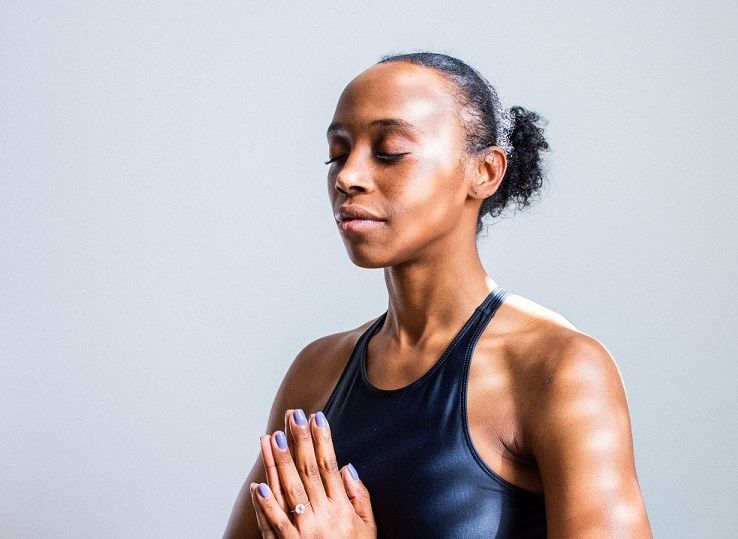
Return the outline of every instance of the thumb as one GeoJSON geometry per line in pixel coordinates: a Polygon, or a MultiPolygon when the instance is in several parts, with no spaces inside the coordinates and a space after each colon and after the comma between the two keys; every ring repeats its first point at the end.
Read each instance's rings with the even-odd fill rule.
{"type": "Polygon", "coordinates": [[[342,478],[347,495],[356,512],[363,521],[374,525],[374,518],[369,493],[365,486],[358,476],[357,472],[353,465],[349,462],[341,471],[342,478]]]}

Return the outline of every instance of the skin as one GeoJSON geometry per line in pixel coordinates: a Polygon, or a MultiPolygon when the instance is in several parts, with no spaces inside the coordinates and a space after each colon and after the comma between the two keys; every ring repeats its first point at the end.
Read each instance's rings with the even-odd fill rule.
{"type": "MultiPolygon", "coordinates": [[[[496,285],[481,264],[476,245],[476,223],[481,202],[496,191],[508,166],[504,152],[494,145],[478,156],[467,154],[459,104],[455,101],[452,84],[435,70],[403,62],[374,65],[350,82],[340,97],[329,132],[329,152],[328,191],[333,210],[344,204],[357,204],[386,219],[383,224],[363,233],[339,232],[352,262],[363,268],[383,268],[388,294],[388,315],[381,329],[367,344],[367,374],[372,384],[382,389],[402,388],[429,370],[462,325],[496,285]],[[409,128],[378,120],[403,120],[409,128]]],[[[617,364],[603,343],[580,331],[560,315],[522,296],[510,293],[480,337],[472,355],[466,406],[472,441],[485,463],[508,482],[545,496],[549,538],[608,537],[652,537],[648,517],[635,470],[631,425],[625,390],[617,364]]],[[[318,411],[325,405],[359,336],[369,327],[370,321],[356,328],[317,339],[301,350],[286,373],[272,407],[262,450],[238,497],[224,537],[260,537],[255,508],[264,502],[254,493],[256,483],[268,481],[264,466],[275,455],[274,432],[280,428],[291,435],[291,410],[318,411]]],[[[307,437],[297,438],[300,448],[291,437],[289,455],[295,455],[294,470],[308,470],[319,446],[306,447],[307,437]]],[[[358,496],[363,485],[350,483],[347,470],[339,471],[347,493],[358,496]]],[[[287,473],[271,473],[270,486],[288,485],[287,473]]],[[[319,469],[324,483],[332,463],[319,469]]],[[[342,517],[355,523],[356,513],[344,512],[342,517]]],[[[294,477],[306,479],[308,474],[298,471],[294,477]]]]}
{"type": "Polygon", "coordinates": [[[299,415],[288,409],[285,418],[292,441],[288,447],[280,448],[275,434],[261,436],[262,455],[269,485],[252,483],[250,489],[259,529],[265,538],[330,537],[348,537],[358,539],[376,539],[377,533],[368,491],[357,477],[352,477],[347,466],[339,472],[336,462],[329,424],[320,425],[316,420],[316,414],[312,414],[308,420],[302,412],[302,422],[298,419],[299,415]],[[290,509],[309,500],[306,511],[294,516],[294,521],[290,519],[290,509]],[[265,492],[258,490],[259,485],[265,492]]]}

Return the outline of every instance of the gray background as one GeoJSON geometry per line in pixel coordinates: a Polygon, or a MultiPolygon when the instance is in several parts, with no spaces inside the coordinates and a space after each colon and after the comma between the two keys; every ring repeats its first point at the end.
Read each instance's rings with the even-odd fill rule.
{"type": "Polygon", "coordinates": [[[660,537],[737,537],[735,499],[736,261],[736,33],[736,3],[640,2],[459,2],[288,3],[130,2],[116,4],[2,2],[0,17],[0,537],[216,537],[222,533],[237,492],[255,458],[274,393],[294,355],[314,338],[356,326],[382,313],[388,304],[381,270],[358,269],[349,261],[332,218],[325,182],[327,150],[324,134],[340,91],[351,78],[387,53],[429,48],[457,55],[478,68],[497,85],[506,101],[536,110],[548,118],[550,185],[533,208],[498,221],[479,243],[486,269],[499,284],[559,312],[607,346],[620,366],[632,413],[637,469],[655,534],[660,537]]]}

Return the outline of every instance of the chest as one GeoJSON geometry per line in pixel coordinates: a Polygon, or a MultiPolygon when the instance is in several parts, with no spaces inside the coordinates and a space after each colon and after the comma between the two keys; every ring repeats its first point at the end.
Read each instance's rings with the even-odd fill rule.
{"type": "MultiPolygon", "coordinates": [[[[485,465],[505,480],[524,489],[538,494],[542,494],[542,481],[535,461],[525,446],[522,434],[522,420],[521,403],[525,398],[524,377],[514,372],[510,365],[514,363],[508,347],[498,339],[490,339],[483,334],[472,351],[465,380],[464,402],[457,403],[467,427],[473,449],[485,465]]],[[[440,348],[419,353],[415,352],[413,357],[400,358],[395,351],[384,350],[382,340],[371,340],[367,348],[369,358],[393,356],[393,362],[375,362],[368,359],[365,364],[367,379],[372,386],[386,389],[406,387],[416,381],[421,380],[437,365],[422,358],[439,358],[442,352],[440,348]]]]}
{"type": "MultiPolygon", "coordinates": [[[[370,365],[355,361],[349,365],[324,409],[330,423],[339,466],[352,462],[369,490],[378,524],[385,537],[541,537],[546,532],[543,498],[512,483],[494,469],[492,459],[483,456],[473,439],[487,435],[479,429],[485,409],[476,405],[477,398],[489,382],[486,376],[473,383],[470,377],[469,358],[462,351],[447,355],[414,380],[397,388],[380,388],[372,381],[370,365]]],[[[500,455],[493,444],[481,444],[492,455],[500,455]]],[[[499,405],[499,416],[505,418],[504,406],[499,405]]],[[[490,423],[489,405],[486,423],[490,423]]]]}
{"type": "MultiPolygon", "coordinates": [[[[336,400],[326,414],[332,429],[337,460],[340,466],[351,462],[368,488],[381,537],[424,538],[545,537],[545,511],[543,498],[521,490],[486,470],[471,448],[460,418],[453,410],[454,395],[449,395],[448,406],[443,409],[425,406],[429,401],[417,398],[418,393],[397,394],[395,398],[348,391],[341,401],[336,400]]],[[[436,403],[439,388],[428,383],[426,398],[436,403]]]]}

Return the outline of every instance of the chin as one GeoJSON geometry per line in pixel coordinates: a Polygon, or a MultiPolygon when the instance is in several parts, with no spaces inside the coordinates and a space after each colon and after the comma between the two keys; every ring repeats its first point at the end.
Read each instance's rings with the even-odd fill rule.
{"type": "Polygon", "coordinates": [[[369,257],[361,257],[353,256],[349,255],[352,262],[357,266],[363,268],[369,269],[373,269],[384,268],[393,265],[392,261],[384,259],[373,258],[369,257]]]}
{"type": "Polygon", "coordinates": [[[389,256],[387,252],[383,252],[379,249],[363,249],[358,246],[351,245],[347,243],[346,246],[347,252],[352,263],[359,267],[370,269],[382,268],[394,265],[398,262],[395,257],[389,256]]]}

